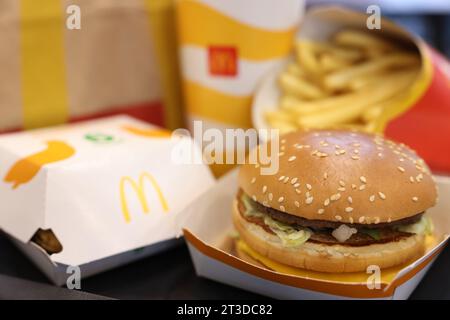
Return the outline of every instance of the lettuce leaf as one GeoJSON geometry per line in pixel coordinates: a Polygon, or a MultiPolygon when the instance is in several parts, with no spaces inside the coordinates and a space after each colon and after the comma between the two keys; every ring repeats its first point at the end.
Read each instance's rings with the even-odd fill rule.
{"type": "Polygon", "coordinates": [[[430,218],[426,216],[422,216],[420,220],[414,224],[404,225],[397,227],[397,230],[404,232],[412,233],[417,234],[429,235],[433,234],[434,226],[431,219],[430,218]]]}
{"type": "Polygon", "coordinates": [[[278,237],[282,242],[283,246],[288,247],[296,247],[300,246],[308,240],[312,234],[312,231],[307,228],[300,228],[300,229],[292,227],[292,226],[273,219],[266,214],[258,211],[253,207],[250,199],[247,195],[243,194],[241,199],[246,209],[244,213],[245,217],[255,217],[262,218],[264,222],[278,237]]]}

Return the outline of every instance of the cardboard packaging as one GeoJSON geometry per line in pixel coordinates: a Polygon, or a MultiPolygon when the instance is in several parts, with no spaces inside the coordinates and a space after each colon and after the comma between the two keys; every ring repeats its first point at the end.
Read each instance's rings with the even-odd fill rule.
{"type": "Polygon", "coordinates": [[[171,138],[170,132],[126,116],[116,116],[110,118],[51,128],[4,135],[0,136],[0,202],[2,206],[0,226],[55,284],[65,284],[68,266],[79,266],[84,277],[118,266],[168,248],[176,243],[175,239],[179,233],[175,222],[182,213],[185,206],[214,184],[214,180],[207,166],[200,164],[175,164],[172,152],[177,141],[171,138]],[[33,237],[39,229],[52,231],[62,247],[62,251],[49,255],[33,237]]]}
{"type": "MultiPolygon", "coordinates": [[[[205,129],[212,128],[223,130],[227,128],[251,128],[251,100],[256,86],[262,75],[282,61],[291,51],[295,33],[303,11],[304,0],[286,0],[281,2],[274,0],[249,0],[244,2],[237,0],[181,0],[176,3],[179,50],[181,65],[182,83],[187,121],[191,130],[193,121],[201,120],[205,129]]],[[[216,165],[211,168],[218,175],[224,173],[230,166],[216,165]]]]}
{"type": "MultiPolygon", "coordinates": [[[[413,83],[405,90],[396,95],[393,103],[382,109],[381,113],[371,125],[370,131],[384,133],[386,137],[407,144],[419,153],[434,172],[445,173],[450,173],[450,128],[447,123],[450,118],[450,64],[448,60],[429,46],[420,38],[408,32],[397,24],[382,18],[380,30],[367,30],[367,14],[335,6],[318,6],[306,12],[296,38],[314,41],[325,41],[329,39],[338,31],[342,29],[359,29],[376,35],[387,36],[402,44],[411,46],[419,52],[421,60],[421,68],[413,83]]],[[[255,95],[253,114],[253,123],[256,128],[260,129],[268,126],[265,121],[263,115],[265,111],[277,109],[280,90],[277,81],[279,72],[287,64],[285,60],[285,65],[276,70],[276,66],[262,81],[255,95]]]]}
{"type": "Polygon", "coordinates": [[[0,22],[0,37],[4,40],[0,46],[0,69],[4,71],[0,77],[0,132],[22,129],[29,129],[102,116],[125,113],[152,123],[174,129],[182,125],[181,103],[174,19],[174,0],[130,0],[126,1],[108,0],[99,1],[79,0],[72,1],[64,0],[4,0],[1,5],[0,22]]]}
{"type": "MultiPolygon", "coordinates": [[[[183,230],[198,275],[207,278],[267,296],[283,299],[346,299],[350,298],[373,299],[407,299],[426,273],[447,242],[450,234],[450,198],[441,196],[437,206],[427,211],[435,225],[435,238],[429,245],[426,254],[409,265],[394,269],[381,270],[381,282],[378,290],[375,286],[371,290],[367,284],[372,274],[326,274],[303,271],[272,262],[270,266],[273,271],[256,264],[251,264],[240,259],[235,256],[230,234],[234,234],[231,218],[232,203],[237,191],[237,174],[236,170],[222,177],[216,185],[198,199],[186,210],[186,214],[178,220],[178,224],[183,230]],[[210,212],[214,207],[214,215],[210,212]]],[[[439,194],[448,194],[450,190],[450,178],[446,177],[435,176],[439,189],[439,194]]]]}

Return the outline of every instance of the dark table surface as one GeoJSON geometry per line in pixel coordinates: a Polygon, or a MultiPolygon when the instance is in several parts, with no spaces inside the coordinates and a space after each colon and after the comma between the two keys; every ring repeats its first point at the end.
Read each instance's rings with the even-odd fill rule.
{"type": "MultiPolygon", "coordinates": [[[[255,299],[263,297],[242,290],[201,278],[196,276],[187,248],[183,245],[171,250],[119,268],[82,280],[81,285],[81,292],[54,287],[46,278],[27,258],[0,233],[0,299],[92,299],[103,298],[126,299],[255,299]]],[[[447,247],[443,252],[411,296],[411,299],[450,299],[450,247],[447,247]]]]}

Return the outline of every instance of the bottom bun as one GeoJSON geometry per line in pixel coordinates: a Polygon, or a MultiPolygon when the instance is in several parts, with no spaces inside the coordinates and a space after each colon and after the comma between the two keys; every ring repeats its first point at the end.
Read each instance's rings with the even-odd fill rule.
{"type": "Polygon", "coordinates": [[[283,247],[281,241],[277,236],[267,232],[258,225],[247,221],[243,218],[238,209],[236,200],[233,206],[233,222],[242,240],[258,253],[268,258],[283,264],[295,267],[314,271],[335,273],[344,272],[355,272],[366,271],[368,266],[375,265],[382,269],[399,265],[416,259],[422,256],[425,251],[425,236],[421,235],[413,235],[398,241],[381,244],[375,244],[364,246],[358,246],[330,245],[311,242],[306,242],[302,246],[295,248],[283,247]]]}

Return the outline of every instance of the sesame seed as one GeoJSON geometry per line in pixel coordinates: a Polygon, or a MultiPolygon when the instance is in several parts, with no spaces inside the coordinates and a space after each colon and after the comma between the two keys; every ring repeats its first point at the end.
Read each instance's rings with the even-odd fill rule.
{"type": "Polygon", "coordinates": [[[280,202],[280,203],[284,201],[284,197],[282,195],[280,198],[279,196],[278,202],[280,202]]]}
{"type": "Polygon", "coordinates": [[[273,199],[273,194],[271,193],[268,194],[269,201],[272,201],[273,199]]]}
{"type": "Polygon", "coordinates": [[[366,185],[364,184],[363,184],[359,186],[359,190],[361,191],[365,189],[366,185]]]}
{"type": "Polygon", "coordinates": [[[298,178],[293,178],[291,179],[291,183],[292,185],[296,184],[296,183],[298,180],[298,178]]]}
{"type": "Polygon", "coordinates": [[[340,146],[336,144],[335,147],[336,149],[340,149],[341,147],[340,146]]]}
{"type": "Polygon", "coordinates": [[[398,165],[397,169],[402,172],[405,172],[405,169],[403,167],[399,166],[398,165]]]}
{"type": "Polygon", "coordinates": [[[349,213],[353,211],[353,208],[351,207],[346,207],[345,210],[348,214],[349,213]]]}
{"type": "Polygon", "coordinates": [[[308,198],[306,197],[310,197],[310,192],[309,191],[305,193],[305,197],[308,198]]]}
{"type": "Polygon", "coordinates": [[[295,183],[294,186],[296,188],[298,188],[300,185],[300,183],[295,183]]]}
{"type": "Polygon", "coordinates": [[[360,147],[360,143],[355,142],[354,144],[353,142],[353,146],[356,147],[360,147]]]}
{"type": "Polygon", "coordinates": [[[337,151],[335,151],[335,155],[340,155],[340,153],[337,149],[337,151]]]}
{"type": "Polygon", "coordinates": [[[294,203],[296,207],[300,207],[300,203],[297,201],[294,202],[294,203]]]}
{"type": "Polygon", "coordinates": [[[366,182],[367,184],[367,179],[363,176],[361,176],[360,179],[361,182],[365,184],[366,182]]]}
{"type": "Polygon", "coordinates": [[[267,190],[267,186],[265,184],[262,189],[262,193],[265,194],[267,190]]]}
{"type": "Polygon", "coordinates": [[[283,183],[287,183],[289,181],[289,177],[285,177],[285,180],[284,178],[283,183]]]}
{"type": "Polygon", "coordinates": [[[254,184],[256,182],[256,178],[254,176],[251,180],[251,184],[254,184]]]}
{"type": "Polygon", "coordinates": [[[339,221],[342,220],[342,217],[338,215],[337,216],[336,214],[335,219],[339,221]]]}
{"type": "Polygon", "coordinates": [[[419,182],[423,179],[423,174],[421,173],[416,176],[416,181],[419,182]]]}
{"type": "Polygon", "coordinates": [[[252,197],[253,201],[255,201],[256,203],[257,199],[255,195],[254,194],[252,197]]]}
{"type": "Polygon", "coordinates": [[[404,158],[399,158],[399,160],[400,162],[404,162],[404,158]]]}
{"type": "Polygon", "coordinates": [[[323,175],[324,179],[327,179],[328,178],[328,174],[325,172],[323,175]]]}
{"type": "Polygon", "coordinates": [[[356,187],[356,184],[353,184],[351,185],[352,189],[356,189],[357,185],[356,187]]]}
{"type": "Polygon", "coordinates": [[[336,193],[338,194],[333,194],[330,198],[330,200],[335,201],[339,200],[341,196],[340,193],[336,193]]]}
{"type": "Polygon", "coordinates": [[[341,180],[340,179],[339,184],[340,186],[345,187],[345,182],[341,180]]]}
{"type": "Polygon", "coordinates": [[[387,221],[389,223],[393,222],[391,221],[393,220],[389,217],[387,221]]]}
{"type": "Polygon", "coordinates": [[[281,143],[283,143],[283,145],[286,141],[286,139],[281,139],[281,143]]]}
{"type": "Polygon", "coordinates": [[[315,155],[318,151],[319,150],[315,150],[311,152],[311,155],[315,155]]]}
{"type": "Polygon", "coordinates": [[[285,176],[283,175],[284,176],[280,176],[278,180],[279,181],[280,181],[284,180],[285,176]]]}
{"type": "Polygon", "coordinates": [[[266,207],[268,206],[268,202],[265,200],[261,203],[266,207]]]}
{"type": "Polygon", "coordinates": [[[375,217],[375,219],[374,223],[377,224],[380,222],[380,218],[379,217],[375,217]]]}
{"type": "Polygon", "coordinates": [[[361,216],[358,220],[359,223],[363,223],[365,221],[365,217],[363,216],[361,216]]]}
{"type": "Polygon", "coordinates": [[[282,152],[279,152],[278,155],[280,157],[284,155],[286,153],[282,152]]]}
{"type": "Polygon", "coordinates": [[[358,158],[360,157],[356,155],[352,155],[351,158],[351,159],[356,160],[360,159],[358,158]]]}
{"type": "Polygon", "coordinates": [[[380,153],[376,154],[380,157],[382,157],[382,153],[380,153]]]}
{"type": "Polygon", "coordinates": [[[301,190],[299,189],[295,189],[295,192],[298,194],[302,193],[301,192],[301,190]]]}
{"type": "Polygon", "coordinates": [[[310,184],[306,184],[306,188],[309,190],[312,190],[312,186],[310,184]]]}
{"type": "Polygon", "coordinates": [[[353,153],[358,154],[359,154],[359,150],[357,149],[355,149],[354,148],[353,153]]]}
{"type": "Polygon", "coordinates": [[[353,202],[352,198],[350,195],[347,199],[350,204],[353,202]]]}
{"type": "Polygon", "coordinates": [[[411,183],[415,183],[413,182],[415,181],[413,176],[410,176],[409,179],[411,183]]]}
{"type": "Polygon", "coordinates": [[[324,209],[323,208],[319,208],[321,209],[318,209],[317,213],[319,214],[323,214],[324,213],[324,209]]]}
{"type": "Polygon", "coordinates": [[[418,201],[418,197],[412,197],[412,199],[415,203],[416,202],[418,201]]]}
{"type": "Polygon", "coordinates": [[[354,223],[354,219],[351,217],[349,217],[349,221],[352,225],[354,223]]]}
{"type": "Polygon", "coordinates": [[[369,198],[370,203],[371,202],[374,202],[375,200],[375,195],[371,195],[369,198]]]}
{"type": "Polygon", "coordinates": [[[281,211],[285,212],[286,211],[284,206],[281,205],[279,208],[281,211]]]}
{"type": "Polygon", "coordinates": [[[305,203],[309,205],[310,204],[313,202],[313,197],[308,197],[307,199],[306,197],[305,203]]]}
{"type": "Polygon", "coordinates": [[[323,140],[319,142],[320,145],[324,145],[326,142],[327,141],[323,140]]]}
{"type": "Polygon", "coordinates": [[[378,192],[379,197],[384,200],[385,198],[386,200],[386,197],[384,193],[380,192],[378,192]]]}
{"type": "Polygon", "coordinates": [[[345,187],[340,187],[336,190],[343,192],[347,190],[346,189],[345,187]]]}
{"type": "Polygon", "coordinates": [[[287,160],[290,162],[294,161],[296,158],[296,156],[292,156],[287,160]]]}
{"type": "Polygon", "coordinates": [[[330,204],[330,200],[328,197],[326,200],[325,198],[324,205],[324,206],[328,206],[330,204]]]}
{"type": "Polygon", "coordinates": [[[283,145],[280,147],[281,151],[285,151],[285,146],[283,145]]]}
{"type": "Polygon", "coordinates": [[[310,148],[312,146],[308,145],[303,145],[304,148],[310,148]]]}

